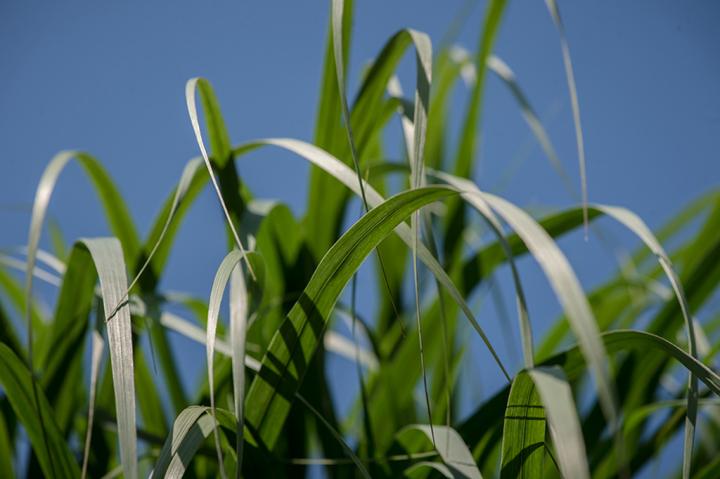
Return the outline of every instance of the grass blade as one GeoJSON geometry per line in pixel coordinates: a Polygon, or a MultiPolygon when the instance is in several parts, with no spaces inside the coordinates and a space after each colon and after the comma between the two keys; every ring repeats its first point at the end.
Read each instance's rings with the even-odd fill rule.
{"type": "Polygon", "coordinates": [[[34,406],[33,390],[31,375],[28,369],[16,355],[4,344],[0,344],[0,383],[19,421],[24,427],[34,451],[38,458],[43,472],[47,477],[70,478],[77,478],[80,474],[80,470],[63,436],[54,420],[52,409],[41,390],[37,390],[37,402],[40,408],[39,412],[34,406]],[[40,414],[43,419],[41,423],[40,414]]]}
{"type": "Polygon", "coordinates": [[[585,446],[575,405],[570,387],[563,372],[558,368],[538,367],[528,371],[537,389],[547,416],[547,421],[557,453],[559,468],[565,478],[584,479],[589,479],[590,475],[585,446]]]}
{"type": "Polygon", "coordinates": [[[119,304],[127,287],[127,277],[120,244],[116,238],[80,239],[81,244],[90,252],[98,274],[106,316],[111,318],[106,322],[117,416],[118,432],[123,473],[126,478],[133,479],[138,476],[134,373],[134,360],[131,322],[129,305],[126,301],[112,316],[112,305],[119,304]]]}
{"type": "Polygon", "coordinates": [[[481,475],[476,465],[470,450],[461,437],[454,429],[444,426],[434,425],[432,429],[429,425],[411,425],[406,427],[398,433],[398,437],[401,442],[412,440],[409,435],[419,433],[425,436],[428,440],[433,441],[433,428],[439,432],[435,436],[437,443],[433,442],[434,446],[450,473],[452,478],[459,479],[481,479],[481,475]]]}
{"type": "Polygon", "coordinates": [[[87,469],[92,435],[92,431],[94,416],[96,389],[99,367],[104,347],[104,340],[99,332],[93,330],[92,341],[91,372],[90,377],[90,388],[88,409],[87,432],[85,438],[81,478],[84,479],[87,474],[87,469]]]}
{"type": "MultiPolygon", "coordinates": [[[[245,254],[245,250],[243,246],[224,200],[213,170],[208,154],[205,147],[199,123],[195,99],[195,92],[198,85],[209,85],[207,80],[199,78],[193,78],[187,81],[185,94],[188,112],[195,135],[210,178],[222,208],[229,227],[232,233],[236,245],[239,249],[241,253],[245,254]]],[[[255,279],[254,273],[249,262],[246,259],[246,264],[251,275],[255,279]]],[[[228,150],[227,154],[232,153],[228,150]]]]}
{"type": "Polygon", "coordinates": [[[588,201],[585,152],[583,134],[581,123],[579,103],[569,47],[566,37],[564,27],[556,0],[546,0],[545,3],[552,18],[560,37],[563,60],[571,101],[576,138],[579,165],[581,181],[581,186],[585,231],[587,238],[588,220],[588,201]]]}
{"type": "Polygon", "coordinates": [[[251,384],[247,398],[246,421],[255,439],[269,449],[273,448],[289,411],[291,398],[299,387],[339,294],[361,263],[380,241],[417,208],[452,195],[453,191],[446,188],[431,187],[414,190],[397,195],[367,213],[328,251],[313,275],[303,293],[274,337],[262,361],[262,368],[251,384]]]}
{"type": "Polygon", "coordinates": [[[543,477],[544,471],[546,417],[540,398],[534,383],[527,371],[521,371],[513,380],[505,412],[502,436],[501,479],[509,479],[531,477],[543,477]]]}
{"type": "MultiPolygon", "coordinates": [[[[231,275],[240,261],[245,260],[245,253],[238,250],[232,250],[223,260],[216,273],[210,295],[208,306],[207,335],[206,344],[208,376],[211,408],[210,406],[211,415],[215,415],[214,358],[215,338],[220,306],[225,289],[231,275]]],[[[234,316],[246,314],[246,304],[244,300],[232,299],[240,285],[235,284],[235,289],[231,291],[231,343],[234,391],[237,395],[239,385],[234,382],[244,380],[244,367],[238,364],[244,357],[244,338],[241,352],[236,349],[241,346],[237,342],[240,338],[235,336],[244,335],[244,331],[238,331],[238,324],[233,328],[233,323],[241,320],[234,316]]],[[[216,429],[214,433],[216,449],[221,476],[225,477],[219,433],[216,429]]],[[[235,408],[241,410],[237,405],[242,398],[235,397],[235,408]]],[[[241,429],[237,442],[242,442],[242,433],[241,429]]],[[[237,420],[241,425],[242,421],[238,416],[237,420]]],[[[238,281],[237,275],[235,275],[235,283],[238,281]]]]}
{"type": "Polygon", "coordinates": [[[236,450],[237,460],[236,477],[240,479],[242,466],[244,435],[244,413],[243,408],[245,392],[245,367],[244,363],[245,353],[245,347],[247,328],[248,300],[244,277],[240,265],[236,263],[230,277],[230,329],[232,356],[233,386],[234,400],[234,413],[237,420],[236,450]]]}

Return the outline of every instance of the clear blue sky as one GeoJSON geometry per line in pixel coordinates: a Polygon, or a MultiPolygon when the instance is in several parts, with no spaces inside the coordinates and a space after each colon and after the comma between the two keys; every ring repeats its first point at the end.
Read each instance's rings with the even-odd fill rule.
{"type": "MultiPolygon", "coordinates": [[[[25,2],[6,0],[0,6],[0,112],[0,214],[2,247],[25,244],[30,206],[40,174],[51,157],[61,149],[84,149],[101,159],[116,181],[143,234],[178,177],[186,160],[199,154],[185,110],[184,85],[188,77],[205,76],[215,85],[233,142],[259,137],[284,136],[312,140],[329,6],[325,1],[285,2],[208,2],[203,8],[185,1],[168,3],[25,2]]],[[[560,2],[573,56],[586,141],[590,200],[629,207],[655,228],[693,197],[719,184],[720,101],[720,3],[712,0],[649,0],[629,2],[616,0],[604,2],[560,2]]],[[[496,53],[510,64],[546,127],[571,177],[577,178],[575,141],[557,33],[542,1],[511,1],[496,46],[496,53]]],[[[476,178],[480,185],[526,207],[558,207],[573,204],[527,129],[510,94],[496,78],[489,77],[483,114],[483,140],[476,178]]],[[[357,1],[350,71],[352,92],[359,72],[395,30],[407,26],[428,32],[437,45],[463,1],[357,1]]],[[[222,219],[213,196],[207,191],[193,208],[180,232],[163,286],[207,296],[225,245],[222,219]]],[[[257,197],[285,200],[299,213],[305,210],[307,165],[275,150],[257,153],[239,162],[239,171],[257,197]]],[[[59,221],[68,239],[107,234],[107,228],[91,187],[76,166],[65,171],[51,203],[50,214],[59,221]]],[[[587,289],[614,271],[613,259],[596,241],[584,242],[575,234],[561,243],[587,289]]],[[[530,306],[541,330],[560,308],[532,262],[522,261],[521,268],[528,277],[530,306]]],[[[474,50],[484,7],[482,0],[467,19],[458,43],[474,50]]],[[[180,341],[189,378],[204,365],[204,350],[180,341]]],[[[467,358],[476,372],[488,355],[475,345],[467,358]]],[[[339,359],[330,366],[339,378],[355,369],[339,359]]],[[[409,61],[400,72],[407,91],[413,83],[409,61]]],[[[498,379],[483,371],[484,391],[498,384],[498,379]]],[[[496,324],[491,306],[480,309],[488,324],[496,324]]],[[[455,101],[457,122],[465,92],[460,87],[455,101]]],[[[620,245],[635,245],[627,234],[617,232],[620,245]]],[[[374,295],[373,286],[363,281],[364,295],[374,295]]],[[[490,326],[490,333],[499,341],[499,330],[490,326]]]]}

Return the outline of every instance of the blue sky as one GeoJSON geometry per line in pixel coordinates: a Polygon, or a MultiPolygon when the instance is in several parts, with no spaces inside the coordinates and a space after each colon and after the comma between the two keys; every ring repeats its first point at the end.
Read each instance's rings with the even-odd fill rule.
{"type": "MultiPolygon", "coordinates": [[[[143,234],[176,181],[187,159],[199,154],[185,109],[184,84],[189,77],[204,76],[214,84],[233,142],[272,135],[312,140],[329,7],[327,2],[215,2],[202,7],[190,2],[101,4],[84,1],[35,4],[10,0],[0,4],[0,83],[0,153],[3,164],[0,186],[1,247],[25,244],[31,201],[41,172],[52,156],[61,149],[84,149],[104,162],[123,194],[143,234]]],[[[720,140],[720,4],[711,0],[689,2],[664,0],[560,3],[573,56],[585,134],[590,200],[629,207],[654,228],[694,197],[719,184],[718,148],[720,140]]],[[[575,140],[558,36],[542,1],[515,0],[508,8],[495,50],[511,67],[544,123],[571,178],[577,178],[575,140]]],[[[528,208],[562,207],[574,204],[530,135],[508,90],[492,75],[488,80],[482,126],[482,145],[476,169],[477,184],[528,208]]],[[[357,1],[350,69],[350,92],[354,92],[360,70],[379,50],[387,38],[399,28],[410,27],[429,33],[436,45],[464,2],[396,1],[357,1]]],[[[163,287],[207,296],[225,245],[222,218],[211,191],[206,191],[191,211],[175,245],[163,287]]],[[[298,215],[305,210],[307,165],[290,155],[268,149],[238,162],[239,171],[256,196],[287,201],[298,215]]],[[[64,172],[49,209],[69,239],[107,234],[107,227],[90,185],[76,166],[64,172]]],[[[587,289],[615,270],[612,258],[597,242],[574,235],[560,242],[587,289]]],[[[530,306],[541,332],[560,308],[533,262],[523,261],[520,267],[531,283],[530,306]]],[[[457,43],[473,50],[476,46],[484,2],[479,3],[468,16],[457,43]]],[[[188,346],[181,361],[190,376],[205,364],[203,349],[188,346]]],[[[412,65],[407,58],[400,72],[406,91],[413,85],[412,65]]],[[[490,356],[473,344],[467,361],[482,365],[490,356]]],[[[454,103],[454,122],[461,116],[466,91],[459,87],[454,103]]],[[[331,366],[339,378],[355,370],[341,359],[331,366]]],[[[486,371],[481,374],[484,392],[496,386],[499,378],[486,371]]],[[[634,246],[630,236],[612,228],[620,245],[634,246]]],[[[496,324],[492,307],[481,307],[488,324],[496,324]]],[[[363,274],[365,295],[375,294],[367,274],[363,274]]],[[[498,340],[499,329],[489,328],[498,340]]]]}

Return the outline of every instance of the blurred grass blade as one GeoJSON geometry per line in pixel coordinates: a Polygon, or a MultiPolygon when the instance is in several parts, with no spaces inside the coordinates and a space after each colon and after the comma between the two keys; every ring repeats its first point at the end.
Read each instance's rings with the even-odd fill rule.
{"type": "Polygon", "coordinates": [[[473,164],[477,148],[477,139],[480,113],[487,68],[487,58],[491,55],[499,27],[501,18],[506,6],[506,0],[490,0],[486,7],[484,22],[475,58],[475,66],[476,76],[461,132],[458,149],[455,156],[454,171],[455,175],[466,178],[471,176],[473,164]]]}
{"type": "Polygon", "coordinates": [[[605,416],[612,425],[616,424],[618,416],[615,401],[615,393],[607,368],[607,355],[599,336],[599,330],[587,299],[578,280],[563,253],[544,229],[531,217],[521,209],[500,197],[480,191],[472,182],[458,182],[449,175],[442,175],[441,178],[456,185],[470,194],[479,196],[493,208],[515,231],[541,266],[564,310],[587,360],[594,377],[598,394],[605,416]]]}
{"type": "MultiPolygon", "coordinates": [[[[186,84],[185,94],[188,112],[195,135],[210,178],[222,208],[227,222],[236,244],[240,251],[244,254],[245,250],[230,215],[214,173],[209,157],[204,144],[200,127],[196,105],[195,96],[195,92],[198,85],[202,84],[209,88],[209,84],[206,79],[198,78],[191,78],[186,84]]],[[[254,273],[250,264],[246,259],[246,264],[251,275],[254,279],[254,273]]]]}
{"type": "Polygon", "coordinates": [[[504,236],[502,226],[488,203],[473,182],[452,175],[434,170],[431,174],[461,191],[461,196],[481,214],[491,227],[497,238],[510,266],[516,294],[516,299],[523,352],[523,356],[525,367],[529,368],[534,366],[533,340],[531,324],[529,318],[526,299],[519,274],[517,270],[512,250],[504,236]]]}
{"type": "Polygon", "coordinates": [[[487,65],[490,70],[497,74],[510,90],[521,110],[522,115],[554,169],[573,198],[576,196],[576,190],[573,186],[541,121],[529,102],[526,96],[520,87],[512,70],[500,57],[494,55],[490,55],[487,60],[487,65]]]}
{"type": "Polygon", "coordinates": [[[370,476],[366,468],[362,462],[353,451],[344,439],[323,416],[320,412],[315,409],[304,397],[296,393],[295,397],[310,410],[331,433],[340,444],[345,452],[357,467],[360,473],[363,478],[370,479],[370,476]]]}
{"type": "Polygon", "coordinates": [[[131,321],[128,302],[118,308],[114,315],[111,315],[113,305],[119,304],[127,288],[127,277],[120,244],[116,238],[95,238],[79,240],[90,252],[97,271],[107,320],[106,325],[108,337],[116,409],[121,460],[124,476],[129,479],[136,479],[138,471],[137,460],[136,417],[135,407],[134,362],[131,321]]]}
{"type": "Polygon", "coordinates": [[[270,450],[274,447],[290,408],[292,397],[299,388],[309,363],[314,354],[338,296],[367,255],[399,224],[416,209],[455,194],[452,190],[440,187],[427,187],[402,193],[373,208],[345,233],[324,256],[302,294],[273,338],[262,362],[261,370],[252,382],[247,398],[246,421],[254,437],[270,450]]]}
{"type": "Polygon", "coordinates": [[[478,479],[482,477],[476,465],[470,450],[456,430],[445,426],[435,425],[432,428],[428,425],[410,425],[406,427],[397,434],[401,442],[412,441],[411,434],[415,434],[419,432],[432,442],[433,434],[432,430],[438,431],[435,435],[435,448],[446,466],[452,475],[450,477],[457,479],[478,479]]]}
{"type": "Polygon", "coordinates": [[[85,438],[81,478],[84,479],[87,475],[87,470],[92,434],[92,430],[94,417],[95,401],[98,375],[99,371],[99,367],[104,347],[104,341],[101,334],[94,329],[92,336],[91,370],[90,377],[90,388],[88,406],[87,432],[85,438]]]}
{"type": "Polygon", "coordinates": [[[23,426],[41,466],[43,474],[47,477],[68,478],[76,478],[80,476],[80,471],[71,451],[55,421],[51,407],[41,390],[36,391],[40,412],[33,407],[34,403],[30,372],[18,357],[4,344],[0,343],[0,384],[18,420],[23,426]],[[40,420],[39,414],[42,414],[44,425],[40,420]]]}
{"type": "MultiPolygon", "coordinates": [[[[325,151],[305,142],[286,138],[276,138],[251,141],[236,148],[235,155],[239,156],[261,146],[272,145],[285,149],[294,153],[330,174],[360,197],[360,190],[354,171],[325,151]]],[[[510,382],[510,376],[481,326],[480,326],[462,294],[437,260],[423,244],[419,244],[417,249],[419,258],[448,292],[461,309],[490,352],[506,379],[510,382]]],[[[395,232],[402,241],[411,248],[413,243],[412,231],[406,223],[401,223],[396,227],[395,232]]],[[[365,182],[365,189],[370,206],[376,207],[384,201],[383,197],[370,185],[365,182]]]]}
{"type": "Polygon", "coordinates": [[[571,389],[562,370],[556,367],[538,367],[528,371],[537,389],[547,416],[547,421],[556,450],[559,468],[565,478],[582,479],[590,479],[590,474],[587,459],[587,454],[576,407],[573,398],[571,389]]]}
{"type": "MultiPolygon", "coordinates": [[[[688,339],[689,353],[693,358],[698,359],[697,342],[694,323],[690,316],[686,298],[679,278],[672,266],[670,259],[651,231],[639,217],[625,208],[603,205],[593,205],[593,207],[614,218],[636,234],[656,256],[671,285],[680,306],[686,329],[688,339]]],[[[690,372],[689,377],[687,401],[687,411],[685,429],[683,455],[683,478],[688,479],[690,475],[695,426],[697,418],[698,384],[697,378],[690,372]]]]}
{"type": "Polygon", "coordinates": [[[549,11],[560,37],[562,53],[568,87],[570,94],[576,138],[581,182],[581,187],[585,232],[587,238],[588,220],[588,214],[587,210],[588,204],[585,151],[584,146],[583,132],[581,123],[579,103],[570,52],[565,32],[564,27],[556,0],[544,0],[549,11]]]}
{"type": "Polygon", "coordinates": [[[522,371],[514,378],[505,410],[502,437],[501,479],[510,479],[530,477],[542,477],[544,472],[546,416],[539,395],[531,377],[527,371],[522,371]]]}

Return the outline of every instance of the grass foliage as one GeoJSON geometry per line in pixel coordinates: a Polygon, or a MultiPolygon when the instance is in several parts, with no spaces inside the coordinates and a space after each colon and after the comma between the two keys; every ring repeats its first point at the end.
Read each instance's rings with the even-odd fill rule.
{"type": "Polygon", "coordinates": [[[100,162],[86,152],[64,151],[51,160],[38,185],[25,253],[0,255],[0,477],[181,477],[303,477],[309,465],[321,465],[327,477],[574,478],[629,477],[649,466],[669,447],[676,460],[667,477],[712,477],[720,468],[718,453],[720,376],[715,371],[719,315],[701,324],[694,317],[707,309],[720,281],[720,192],[710,192],[689,205],[654,234],[635,214],[621,207],[588,204],[580,110],[569,48],[557,3],[547,0],[548,18],[557,28],[572,108],[580,173],[580,206],[537,217],[501,197],[481,190],[472,181],[486,76],[494,73],[507,85],[538,144],[571,192],[576,182],[568,177],[545,129],[511,69],[492,50],[507,2],[489,0],[474,54],[453,46],[434,50],[427,34],[405,29],[391,37],[364,73],[352,102],[345,88],[353,9],[351,1],[333,0],[313,144],[280,137],[231,144],[211,82],[197,77],[187,82],[187,110],[201,156],[188,161],[144,240],[139,235],[124,201],[100,162]],[[206,299],[159,289],[176,235],[193,202],[210,182],[225,220],[228,249],[206,299]],[[53,229],[52,253],[39,248],[47,208],[65,166],[74,160],[82,166],[103,205],[112,237],[77,240],[68,250],[53,229]],[[297,219],[283,203],[262,209],[237,171],[235,160],[263,147],[283,148],[311,165],[306,213],[297,219]],[[602,238],[601,216],[612,218],[638,237],[642,247],[626,257],[618,274],[586,293],[556,240],[578,228],[602,238]],[[499,288],[495,273],[505,265],[510,272],[516,301],[522,368],[516,371],[499,352],[468,299],[482,287],[499,288]],[[482,366],[505,384],[463,417],[456,413],[460,389],[471,387],[458,381],[468,331],[478,335],[492,359],[482,366]],[[538,262],[563,311],[543,338],[536,337],[517,260],[528,255],[538,262]],[[169,334],[181,334],[207,349],[207,378],[196,391],[185,391],[169,334]],[[340,355],[356,365],[359,392],[348,418],[340,416],[325,367],[327,355],[340,355]],[[358,291],[356,273],[365,261],[374,265],[377,309],[372,319],[358,316],[355,306],[368,291],[358,291]],[[453,88],[463,80],[470,89],[456,144],[446,128],[453,88]],[[386,161],[387,124],[399,117],[406,161],[386,161]],[[395,71],[408,50],[416,59],[413,95],[405,96],[395,71]],[[36,280],[58,287],[53,312],[45,313],[32,289],[36,280]],[[465,242],[471,233],[488,239],[479,246],[465,242]],[[149,336],[151,349],[140,347],[142,336],[149,336]],[[353,197],[363,206],[360,214],[351,207],[353,197]],[[229,314],[223,315],[223,298],[228,297],[229,314]],[[345,320],[349,336],[335,326],[345,320]]]}

